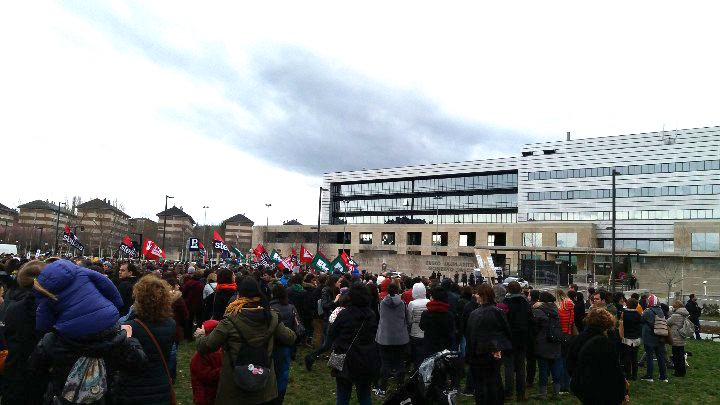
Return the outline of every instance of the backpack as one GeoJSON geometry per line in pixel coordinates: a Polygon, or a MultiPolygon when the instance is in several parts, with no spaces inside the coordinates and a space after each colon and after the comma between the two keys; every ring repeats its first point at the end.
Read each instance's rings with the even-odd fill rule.
{"type": "Polygon", "coordinates": [[[548,321],[545,327],[545,332],[547,341],[551,343],[559,343],[564,344],[568,342],[569,336],[565,334],[562,330],[560,323],[559,317],[552,317],[548,316],[548,321]]]}
{"type": "Polygon", "coordinates": [[[74,404],[91,404],[102,400],[107,392],[108,388],[106,376],[107,376],[104,359],[100,358],[95,358],[83,356],[77,359],[70,371],[67,378],[61,394],[62,399],[74,404]]]}
{"type": "Polygon", "coordinates": [[[694,335],[695,331],[695,327],[694,322],[690,321],[689,317],[685,317],[684,320],[682,327],[678,331],[680,336],[687,339],[688,338],[692,338],[694,335]]]}
{"type": "Polygon", "coordinates": [[[268,346],[279,323],[278,319],[271,320],[267,338],[261,344],[257,346],[250,345],[244,337],[236,323],[229,318],[225,318],[229,320],[240,336],[241,343],[240,348],[234,360],[229,347],[225,348],[233,366],[233,380],[239,389],[248,393],[261,391],[267,384],[270,378],[275,378],[270,369],[272,360],[268,354],[268,346]]]}
{"type": "Polygon", "coordinates": [[[655,318],[653,327],[653,331],[654,335],[661,337],[665,337],[669,336],[669,333],[667,321],[662,313],[658,314],[653,311],[655,314],[655,318]]]}

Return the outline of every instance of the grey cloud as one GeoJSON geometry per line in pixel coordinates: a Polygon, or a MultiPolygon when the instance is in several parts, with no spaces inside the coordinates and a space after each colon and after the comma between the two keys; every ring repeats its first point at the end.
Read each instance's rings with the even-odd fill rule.
{"type": "Polygon", "coordinates": [[[86,3],[81,3],[81,9],[72,9],[98,25],[118,46],[131,48],[158,64],[184,72],[194,80],[203,81],[222,89],[227,101],[249,113],[256,125],[248,125],[238,121],[231,109],[223,110],[195,104],[189,98],[187,109],[180,111],[165,111],[167,118],[193,127],[210,137],[221,137],[234,146],[283,167],[311,175],[334,171],[393,166],[433,162],[456,161],[471,158],[470,153],[478,147],[492,156],[517,153],[518,144],[532,140],[528,135],[500,129],[450,116],[428,97],[410,90],[394,88],[335,65],[301,48],[279,44],[264,44],[250,51],[246,73],[242,73],[231,65],[221,48],[209,48],[199,55],[163,43],[153,30],[154,20],[136,8],[137,18],[126,22],[104,9],[85,10],[86,3]]]}

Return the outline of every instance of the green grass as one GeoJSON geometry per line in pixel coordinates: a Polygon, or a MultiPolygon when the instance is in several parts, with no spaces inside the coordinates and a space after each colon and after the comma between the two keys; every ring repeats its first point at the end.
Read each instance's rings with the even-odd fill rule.
{"type": "MultiPolygon", "coordinates": [[[[690,366],[687,376],[683,378],[672,377],[672,370],[668,371],[670,381],[668,384],[657,382],[657,364],[655,368],[655,383],[631,382],[631,403],[659,405],[670,404],[707,404],[720,403],[720,385],[717,380],[720,375],[720,343],[690,340],[685,350],[694,353],[689,359],[690,366]]],[[[316,362],[312,372],[307,372],[301,362],[303,350],[291,367],[291,378],[285,402],[290,405],[331,405],[335,403],[335,384],[322,360],[316,362]]],[[[178,380],[176,384],[176,394],[180,405],[192,405],[192,392],[190,383],[189,364],[194,348],[194,343],[183,343],[178,352],[178,380]]],[[[563,404],[579,404],[578,400],[569,395],[554,403],[563,404]]],[[[465,405],[474,404],[472,398],[460,397],[458,403],[465,405]]],[[[373,397],[373,403],[382,404],[378,397],[373,397]]],[[[545,402],[530,400],[529,404],[541,404],[545,402]]],[[[642,376],[645,370],[641,368],[638,375],[642,376]]]]}

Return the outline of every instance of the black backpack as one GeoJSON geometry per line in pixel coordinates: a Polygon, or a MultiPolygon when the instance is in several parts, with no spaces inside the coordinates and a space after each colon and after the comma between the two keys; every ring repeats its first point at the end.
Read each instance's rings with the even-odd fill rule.
{"type": "Polygon", "coordinates": [[[268,344],[273,337],[278,324],[278,317],[272,317],[268,330],[268,336],[260,345],[254,346],[248,343],[237,325],[229,317],[227,318],[239,334],[241,342],[239,350],[234,360],[229,346],[224,347],[233,366],[233,380],[240,390],[247,392],[257,392],[265,388],[270,378],[275,378],[275,376],[271,371],[271,364],[272,360],[268,354],[268,344]]]}
{"type": "Polygon", "coordinates": [[[548,321],[545,328],[546,338],[548,342],[553,343],[559,343],[564,344],[568,343],[570,336],[564,333],[561,327],[559,317],[553,316],[548,315],[548,321]]]}

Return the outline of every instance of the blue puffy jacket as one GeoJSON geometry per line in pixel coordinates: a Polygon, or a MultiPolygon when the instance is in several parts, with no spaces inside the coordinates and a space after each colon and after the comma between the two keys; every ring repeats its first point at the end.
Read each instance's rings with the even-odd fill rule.
{"type": "Polygon", "coordinates": [[[57,296],[57,302],[36,291],[38,302],[36,316],[36,329],[44,333],[54,327],[61,336],[71,339],[78,339],[94,335],[116,324],[119,318],[119,309],[123,304],[122,298],[113,283],[105,276],[97,272],[83,268],[67,260],[58,260],[46,266],[40,273],[37,280],[40,285],[57,296]]]}

